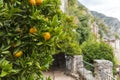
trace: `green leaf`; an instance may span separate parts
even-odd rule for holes
[[[18,41],[15,46],[16,46],[16,47],[21,45],[21,41]]]
[[[59,16],[55,15],[52,20],[51,26],[57,26],[58,24],[58,17]]]
[[[11,13],[22,12],[22,10],[18,8],[13,8],[9,11],[11,11]]]
[[[34,63],[32,62],[28,62],[25,64],[28,64],[30,66]]]
[[[4,23],[0,22],[0,27],[4,25],[2,24]]]
[[[5,46],[5,45],[2,44],[1,48],[0,49],[3,50]]]
[[[40,70],[41,68],[39,62],[35,62],[37,63],[35,64]]]
[[[47,80],[51,80],[50,76],[45,79]]]
[[[3,0],[0,0],[0,9],[3,5]]]
[[[20,5],[21,3],[22,2],[16,1],[16,3]]]
[[[39,46],[43,44],[43,42],[38,42],[39,43],[35,44]]]
[[[4,32],[1,32],[0,30],[0,36],[4,36]],[[0,25],[1,25],[1,24],[0,23]]]
[[[12,68],[11,72],[16,73],[17,73],[21,70],[13,70]]]
[[[7,50],[12,46],[7,46],[7,47],[3,49],[3,51]]]
[[[13,73],[17,73],[21,70],[14,70],[12,67],[12,65],[9,61],[5,60],[5,59],[4,57],[1,61],[0,59],[0,69],[2,69],[2,71],[0,75],[0,77],[4,77],[9,74]]]
[[[0,59],[0,64],[3,64],[2,63],[5,59],[4,57],[1,61]],[[1,65],[0,66],[1,68]]]
[[[4,54],[9,54],[11,52],[9,51],[4,51],[0,53]]]
[[[56,44],[58,48],[60,48],[62,47],[58,44]]]
[[[34,76],[32,75],[31,74],[28,80],[34,80]]]
[[[12,64],[11,64],[6,60],[4,60],[1,65],[1,68],[8,71],[11,70],[12,70]]]
[[[10,44],[11,40],[10,42],[10,39],[7,38],[7,44]]]
[[[7,75],[9,73],[7,72],[2,70],[1,75],[0,73],[0,77],[3,77]]]

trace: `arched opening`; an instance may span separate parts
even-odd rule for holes
[[[62,70],[60,69],[64,70],[66,67],[66,61],[65,54],[61,52],[60,53],[53,55],[54,60],[52,65],[50,69],[55,70],[57,69]]]

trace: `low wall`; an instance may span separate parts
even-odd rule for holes
[[[83,62],[83,57],[81,55],[78,55],[74,56],[67,56],[66,59],[66,74],[71,76],[75,78],[77,79],[75,80],[114,80],[112,79],[113,75],[112,69],[113,65],[112,62],[111,62],[107,60],[95,60],[94,63],[94,72],[95,76],[93,76],[93,73],[85,68]]]
[[[107,60],[94,60],[95,71],[94,69],[95,73],[95,80],[113,80],[112,77],[113,77],[113,73],[112,69],[113,67],[113,63]]]

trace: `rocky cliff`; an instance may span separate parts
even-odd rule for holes
[[[109,29],[115,33],[118,33],[120,36],[120,22],[117,18],[109,17],[103,14],[93,11],[91,11],[92,15],[101,20],[106,24]]]

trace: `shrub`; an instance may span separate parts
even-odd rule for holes
[[[89,41],[85,41],[82,45],[82,51],[84,56],[84,60],[92,64],[94,63],[92,62],[96,59],[103,59],[108,60],[114,63],[112,64],[115,65],[114,56],[113,52],[113,48],[108,44],[102,41],[101,42],[97,42],[93,40],[94,41],[90,40],[92,41],[87,40]]]

